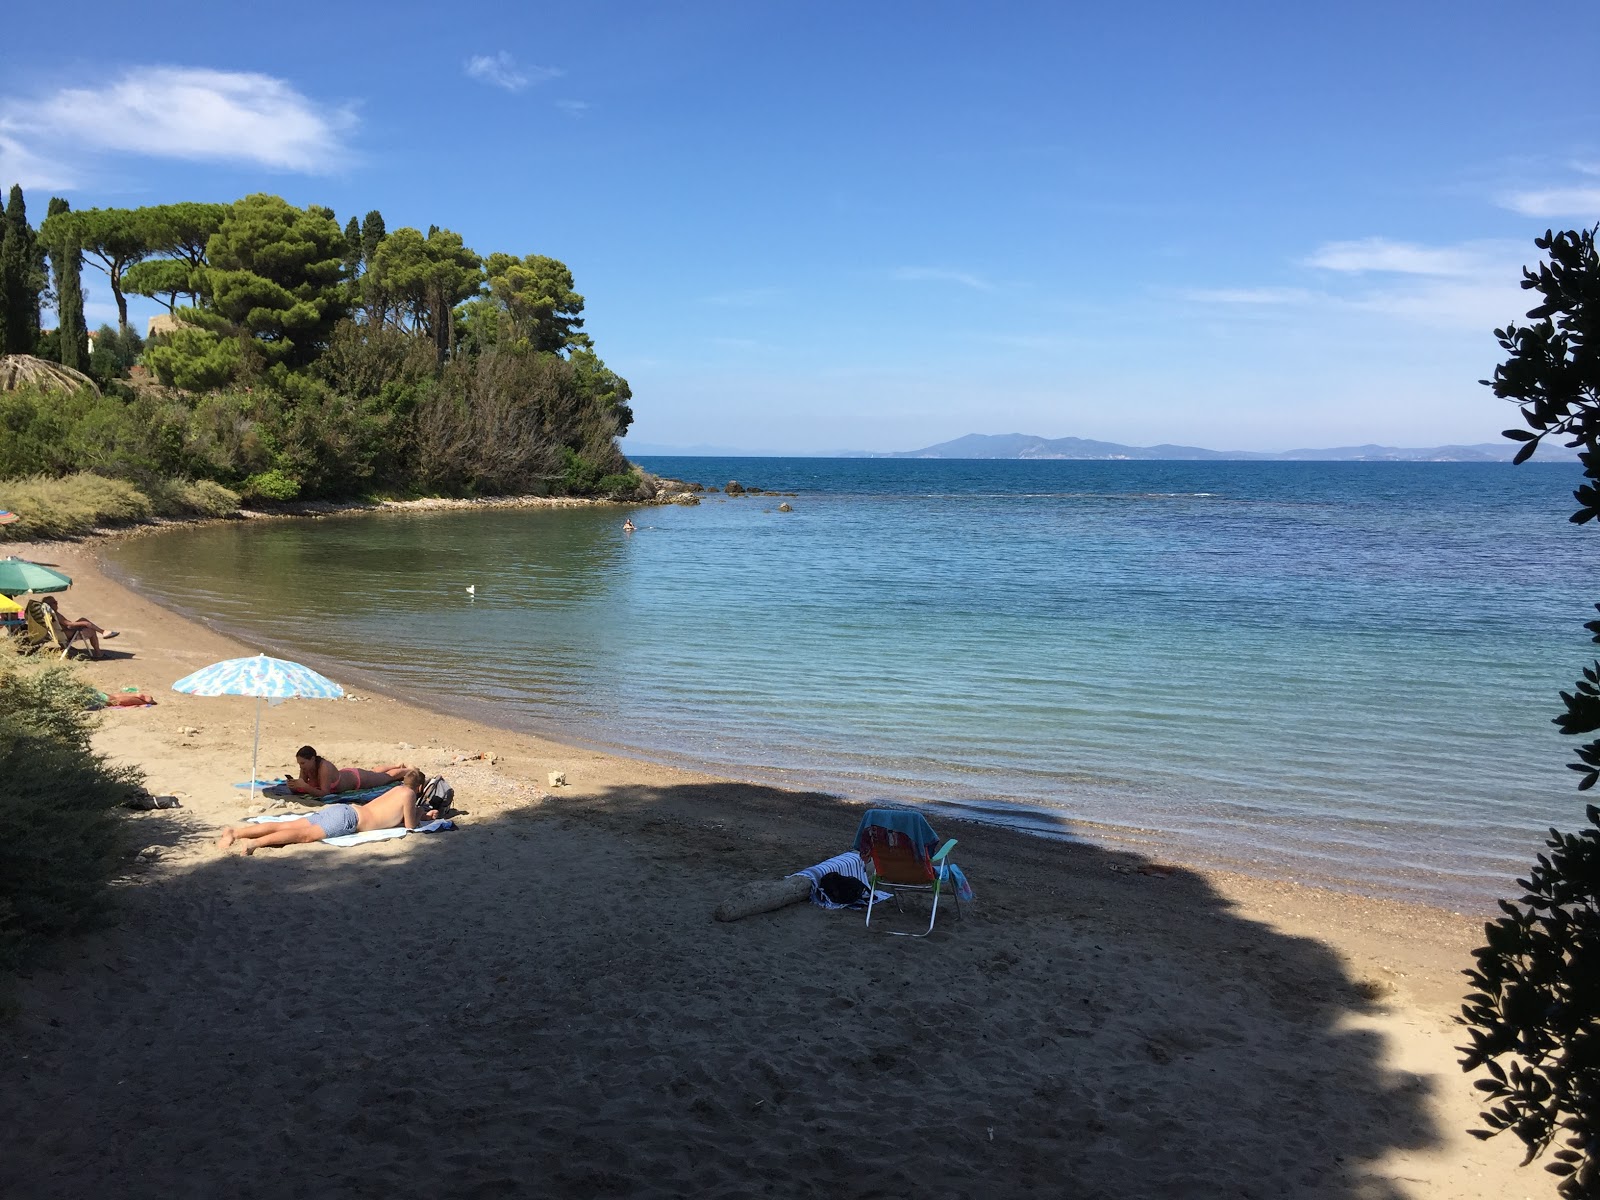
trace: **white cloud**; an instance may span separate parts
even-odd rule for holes
[[[1504,206],[1523,215],[1537,217],[1576,217],[1585,222],[1600,220],[1600,187],[1590,185],[1566,187],[1512,193],[1501,202]],[[1585,169],[1585,174],[1594,174],[1593,170]]]
[[[1328,243],[1317,249],[1304,263],[1308,266],[1348,273],[1377,272],[1431,276],[1470,276],[1482,270],[1485,264],[1484,244],[1467,244],[1459,246],[1431,247],[1374,237],[1360,240]]]
[[[481,55],[470,57],[465,66],[466,74],[473,79],[512,92],[520,91],[532,84],[559,77],[564,73],[557,68],[543,67],[520,68],[508,52],[502,51],[494,55]]]
[[[980,291],[991,291],[995,290],[993,285],[973,275],[962,272],[937,268],[904,267],[893,270],[892,277],[897,280],[914,282],[925,281],[954,283]]]
[[[323,109],[284,81],[263,74],[194,68],[146,67],[129,70],[119,79],[101,88],[66,88],[40,100],[0,101],[0,128],[25,148],[31,143],[195,161],[233,161],[310,173],[327,170],[349,159],[342,139],[356,124],[349,108]]]
[[[556,101],[556,107],[572,116],[576,117],[584,115],[590,107],[588,102],[577,100],[566,99]]]
[[[17,139],[6,134],[4,127],[0,125],[0,190],[8,190],[11,184],[20,184],[26,191],[41,190],[65,191],[78,185],[71,170],[65,166],[42,158]]]

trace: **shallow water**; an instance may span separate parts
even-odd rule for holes
[[[176,607],[343,674],[511,726],[748,778],[824,787],[857,798],[920,799],[1060,835],[1139,843],[1154,854],[1480,910],[1526,868],[1546,826],[1582,821],[1565,742],[1551,728],[1559,693],[1594,655],[1582,626],[1600,592],[1591,564],[1596,533],[1568,525],[1575,464],[1134,463],[644,459],[651,470],[717,485],[730,478],[796,494],[784,515],[777,497],[708,495],[701,506],[638,509],[628,536],[618,508],[437,511],[217,526],[149,535],[107,548],[110,567]]]

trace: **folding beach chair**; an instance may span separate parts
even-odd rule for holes
[[[61,651],[60,658],[66,658],[71,651],[76,650],[86,654],[92,653],[88,644],[78,645],[80,638],[87,643],[87,631],[78,629],[67,629],[56,610],[40,600],[28,600],[24,610],[26,629],[23,635],[27,642],[25,649],[33,653],[42,650],[47,646],[58,647]]]
[[[931,892],[932,899],[929,925],[923,932],[887,931],[898,936],[927,937],[935,925],[941,894],[949,890],[956,905],[958,920],[962,916],[959,896],[948,855],[957,842],[954,838],[939,846],[937,836],[921,813],[903,809],[872,809],[865,812],[856,834],[856,848],[867,866],[869,893],[866,925],[870,928],[877,893],[880,889],[890,892],[900,909],[900,894],[910,891]]]

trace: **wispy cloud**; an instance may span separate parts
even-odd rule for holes
[[[513,92],[520,91],[533,84],[559,77],[564,73],[559,69],[551,67],[520,67],[508,52],[502,51],[493,55],[480,55],[469,58],[465,65],[466,74],[475,80]]]
[[[108,152],[193,161],[242,162],[297,172],[318,173],[349,161],[345,139],[357,123],[349,107],[318,105],[286,82],[264,74],[195,68],[144,67],[131,69],[115,81],[99,88],[66,88],[38,100],[0,100],[0,136],[8,140],[4,152],[26,156],[33,145],[70,146],[79,151]]]
[[[1442,277],[1466,277],[1480,273],[1499,245],[1495,243],[1470,243],[1457,246],[1432,247],[1375,237],[1359,240],[1326,243],[1304,261],[1307,266],[1347,273],[1375,272]]]
[[[1326,286],[1241,286],[1185,289],[1176,293],[1181,300],[1214,306],[1213,313],[1230,308],[1242,317],[1296,314],[1321,320],[1370,316],[1451,331],[1487,331],[1521,315],[1529,307],[1520,289],[1521,267],[1530,255],[1520,242],[1490,240],[1431,246],[1376,237],[1352,241],[1329,242],[1317,248],[1296,265],[1334,274],[1321,277]]]
[[[6,188],[13,183],[21,184],[25,190],[66,190],[76,186],[75,173],[66,165],[51,161],[35,153],[14,137],[8,136],[0,125],[0,188]]]
[[[1543,218],[1558,217],[1575,217],[1588,224],[1600,219],[1600,186],[1579,185],[1536,190],[1513,192],[1502,200],[1503,206],[1523,215]]]
[[[556,100],[556,107],[572,116],[577,117],[583,116],[591,106],[588,102],[570,99]]]
[[[917,267],[903,267],[895,269],[892,273],[892,278],[900,281],[917,282],[936,282],[953,283],[980,291],[995,291],[994,285],[969,273],[939,268]]]

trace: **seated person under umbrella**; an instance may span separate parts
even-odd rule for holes
[[[387,785],[399,781],[409,769],[405,764],[397,764],[368,770],[360,768],[339,768],[318,754],[314,748],[307,744],[295,752],[300,775],[285,782],[287,789],[299,795],[320,796],[363,790]]]
[[[365,831],[403,827],[409,830],[439,817],[438,810],[429,808],[421,795],[426,778],[420,770],[410,769],[404,773],[401,785],[363,805],[341,803],[329,804],[299,820],[283,822],[255,823],[226,828],[217,843],[219,849],[226,850],[238,843],[244,856],[250,856],[259,848],[306,843]]]

